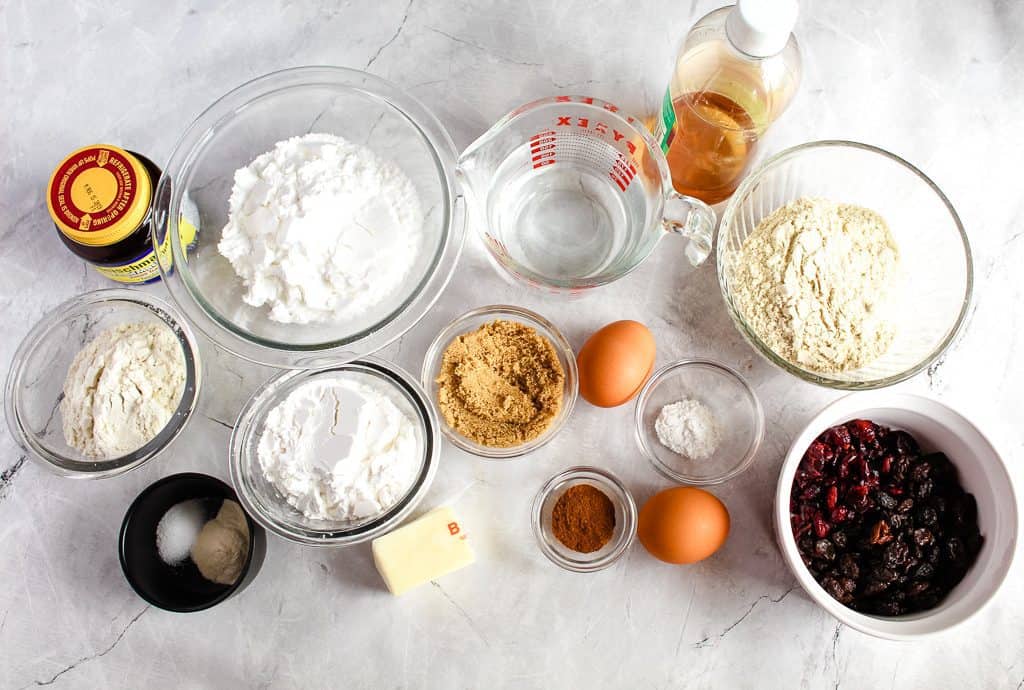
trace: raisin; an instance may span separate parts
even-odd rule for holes
[[[886,546],[882,556],[883,563],[887,568],[894,569],[903,566],[907,563],[909,556],[909,548],[906,543],[899,541],[893,541]]]
[[[935,573],[935,567],[929,563],[921,563],[913,573],[915,578],[924,579],[933,577]]]
[[[934,536],[931,531],[926,528],[919,528],[912,531],[912,536],[913,542],[917,545],[922,547],[934,542]]]
[[[925,461],[921,461],[914,465],[910,473],[911,479],[916,482],[922,482],[930,476],[932,468],[931,464]]]
[[[881,491],[876,494],[876,501],[881,507],[887,510],[895,510],[898,504],[897,500],[887,493]]]
[[[931,585],[928,581],[920,580],[914,580],[905,590],[907,596],[912,597],[916,597],[922,594],[929,589]]]
[[[922,507],[917,510],[915,514],[916,521],[923,526],[931,527],[937,524],[938,520],[938,513],[933,507]]]
[[[833,561],[836,557],[836,552],[833,543],[827,539],[820,539],[815,544],[814,549],[814,553],[816,557],[823,559],[827,561]]]
[[[931,479],[924,479],[913,484],[913,496],[919,499],[923,499],[932,495],[934,487],[933,483]]]
[[[853,555],[849,553],[845,553],[839,558],[838,569],[841,574],[849,578],[856,580],[859,576],[860,572],[860,568],[856,560]]]

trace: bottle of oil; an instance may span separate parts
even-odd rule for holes
[[[675,69],[664,99],[660,121],[655,131],[667,158],[675,187],[680,193],[696,197],[712,205],[724,200],[733,193],[754,160],[759,140],[789,104],[799,84],[801,73],[801,58],[796,40],[791,33],[797,17],[797,0],[739,0],[738,4],[713,11],[698,21],[686,37],[678,53]]]

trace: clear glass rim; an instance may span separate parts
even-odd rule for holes
[[[382,359],[367,356],[358,360],[316,369],[283,371],[266,382],[251,396],[240,412],[229,442],[229,471],[232,484],[244,508],[265,529],[287,540],[309,546],[344,546],[363,542],[378,537],[396,527],[413,511],[427,493],[438,468],[441,447],[437,415],[427,401],[426,395],[413,377],[402,369]],[[389,383],[412,400],[424,440],[424,455],[415,481],[400,501],[377,516],[350,527],[331,530],[300,529],[280,522],[263,510],[261,502],[252,492],[245,467],[249,465],[243,455],[250,436],[260,432],[255,423],[268,408],[280,402],[279,390],[295,379],[304,379],[339,371],[367,372]]]
[[[47,312],[33,327],[22,341],[15,353],[5,386],[5,413],[8,427],[15,440],[30,459],[54,473],[70,478],[101,479],[119,475],[139,467],[160,455],[185,428],[197,406],[202,382],[202,367],[198,343],[188,323],[177,309],[161,299],[140,291],[126,288],[108,288],[88,292],[65,301]],[[29,357],[53,329],[77,312],[98,305],[117,302],[128,303],[146,309],[168,326],[181,345],[186,369],[186,377],[182,398],[167,425],[157,436],[135,451],[117,458],[84,462],[53,452],[40,443],[22,420],[20,385],[27,373],[25,366]]]
[[[534,534],[541,551],[550,561],[569,571],[583,573],[594,572],[607,568],[615,562],[625,553],[635,537],[637,528],[638,513],[635,501],[631,493],[617,476],[607,470],[592,466],[573,466],[557,473],[546,481],[535,496],[531,511],[531,521]],[[590,480],[609,490],[620,505],[626,521],[612,550],[602,557],[586,560],[587,554],[581,554],[581,560],[568,560],[553,549],[545,538],[542,513],[544,504],[550,495],[568,482],[574,480]]]
[[[738,476],[747,470],[754,462],[765,435],[765,420],[763,408],[755,391],[739,373],[725,364],[711,360],[694,358],[679,360],[662,367],[647,382],[638,396],[634,408],[634,432],[636,441],[641,451],[658,473],[670,480],[683,485],[705,486],[720,485]],[[735,382],[745,394],[753,409],[752,430],[752,439],[740,461],[728,470],[720,474],[704,477],[698,477],[679,472],[665,465],[649,445],[647,435],[644,431],[644,413],[650,401],[650,396],[659,384],[680,370],[692,367],[700,367],[713,370],[718,374]]]
[[[420,384],[428,394],[432,408],[436,411],[442,433],[453,445],[466,452],[482,458],[494,460],[509,460],[531,453],[549,442],[561,431],[573,412],[578,396],[578,373],[574,351],[566,338],[555,325],[537,313],[521,307],[510,305],[490,305],[477,308],[464,313],[454,319],[439,332],[427,349],[421,369]],[[506,316],[528,323],[550,340],[556,349],[565,359],[565,390],[562,402],[562,410],[550,426],[536,438],[520,445],[506,448],[492,448],[472,441],[450,427],[439,410],[437,401],[429,394],[433,389],[433,384],[445,349],[452,339],[461,332],[467,322],[480,317],[492,317],[496,320]]]
[[[638,135],[645,144],[649,155],[658,167],[662,183],[662,192],[658,197],[658,206],[651,215],[659,220],[655,227],[647,231],[654,236],[642,256],[626,269],[601,280],[587,279],[573,279],[567,280],[553,279],[525,268],[516,263],[503,261],[490,250],[487,232],[488,224],[478,219],[476,232],[485,245],[488,258],[496,268],[522,284],[560,294],[575,294],[616,282],[637,270],[653,252],[659,240],[667,234],[660,222],[664,212],[665,197],[674,191],[667,160],[660,147],[641,120],[637,119],[610,102],[595,97],[576,95],[561,95],[538,99],[519,106],[502,117],[466,148],[460,156],[459,161],[473,153],[510,124],[538,110],[549,106],[568,105],[590,108],[621,121]],[[484,208],[483,200],[474,198],[477,209]],[[464,185],[467,195],[474,196],[471,186]]]
[[[949,200],[937,185],[919,169],[899,156],[873,145],[844,140],[821,140],[809,142],[786,149],[772,156],[746,177],[730,199],[721,219],[717,240],[716,266],[720,288],[730,316],[737,329],[756,351],[771,363],[807,382],[832,389],[853,391],[883,388],[908,379],[923,371],[944,354],[962,332],[972,300],[974,283],[974,269],[973,256],[967,235],[959,216]],[[938,197],[950,215],[959,234],[963,247],[966,273],[965,290],[958,316],[949,331],[933,351],[914,366],[886,377],[863,380],[844,380],[804,369],[789,362],[778,355],[756,335],[740,313],[731,295],[728,276],[728,251],[722,237],[722,229],[730,228],[739,207],[739,200],[758,184],[765,173],[808,150],[828,148],[851,148],[879,155],[903,167],[923,181]]]
[[[388,81],[359,70],[330,66],[302,66],[275,71],[246,82],[217,99],[196,118],[176,144],[155,191],[152,242],[158,248],[166,234],[170,247],[170,261],[162,260],[162,252],[156,252],[160,273],[172,298],[200,332],[231,353],[252,362],[286,368],[311,368],[344,360],[349,361],[378,350],[402,335],[423,317],[446,288],[463,247],[465,232],[465,220],[461,197],[456,195],[455,171],[456,149],[442,123],[418,100]],[[182,182],[190,178],[197,159],[224,123],[255,102],[284,91],[321,86],[359,93],[391,109],[415,129],[433,160],[442,192],[441,207],[443,232],[424,277],[403,303],[377,323],[345,337],[320,343],[292,344],[263,338],[236,326],[205,301],[192,276],[180,238],[176,210],[181,208],[186,185]]]

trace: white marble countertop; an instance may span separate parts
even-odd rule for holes
[[[529,506],[540,483],[560,468],[588,462],[621,475],[640,501],[666,485],[633,446],[630,406],[606,411],[580,404],[562,435],[538,453],[508,464],[483,462],[446,446],[438,478],[421,509],[459,493],[458,508],[474,535],[479,564],[395,600],[383,590],[367,546],[317,551],[270,538],[266,562],[256,581],[237,597],[204,613],[181,615],[147,607],[126,584],[117,562],[116,535],[124,511],[141,488],[169,473],[191,470],[227,477],[228,428],[246,396],[273,372],[239,362],[204,343],[209,375],[199,413],[166,456],[126,476],[99,482],[70,481],[49,474],[25,458],[8,434],[0,434],[0,686],[72,688],[541,687],[1020,688],[1024,682],[1024,588],[1020,558],[996,601],[963,627],[915,644],[880,641],[840,626],[797,588],[770,538],[769,514],[779,464],[792,436],[817,409],[840,394],[796,381],[763,362],[734,332],[718,292],[713,266],[685,271],[681,243],[666,240],[642,269],[594,298],[568,305],[511,289],[494,274],[471,235],[456,277],[434,311],[383,355],[416,372],[426,344],[453,315],[481,303],[508,301],[539,310],[564,329],[576,347],[594,327],[618,318],[640,318],[657,334],[659,365],[683,356],[713,356],[743,371],[765,404],[769,434],[754,469],[718,490],[733,514],[733,534],[721,553],[694,567],[671,567],[652,560],[638,544],[616,566],[592,576],[562,572],[542,557],[529,530]],[[249,78],[290,65],[335,64],[367,69],[408,89],[437,113],[461,149],[510,108],[537,97],[572,91],[602,97],[637,113],[656,109],[678,43],[692,22],[719,3],[715,0],[636,0],[620,3],[383,0],[379,3],[290,1],[246,2],[68,3],[60,11],[37,2],[0,1],[0,89],[5,95],[0,164],[0,362],[8,364],[20,339],[43,313],[74,294],[110,285],[62,248],[48,219],[42,193],[51,167],[64,153],[87,143],[109,140],[163,160],[186,125],[214,98]],[[976,303],[966,333],[942,362],[902,387],[938,396],[981,423],[1021,478],[1022,347],[1024,235],[1020,230],[1024,95],[1024,5],[1012,1],[918,3],[805,0],[797,32],[805,54],[806,74],[798,99],[768,140],[766,151],[818,138],[851,138],[887,147],[917,164],[943,188],[962,215],[976,254]]]

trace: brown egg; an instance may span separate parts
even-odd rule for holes
[[[656,347],[653,335],[643,324],[628,319],[611,323],[592,334],[580,350],[577,359],[579,375],[579,394],[593,405],[601,407],[613,407],[626,403],[636,395],[650,376],[655,362]]]
[[[656,558],[669,563],[680,564],[693,563],[707,558],[720,548],[727,538],[730,528],[730,516],[724,504],[712,494],[701,489],[690,487],[678,487],[660,491],[646,502],[639,513],[637,536],[648,552]]]

